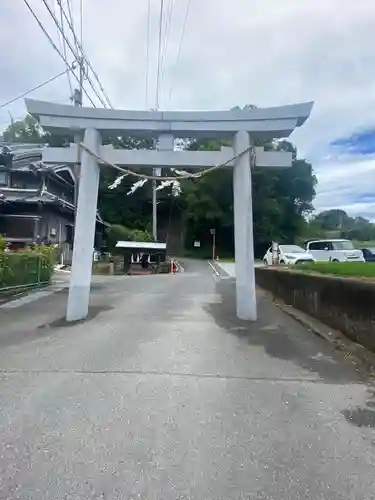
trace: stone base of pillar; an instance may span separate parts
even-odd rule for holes
[[[88,314],[89,308],[90,286],[81,286],[71,285],[69,289],[68,308],[67,306],[66,321],[71,322],[82,320],[86,318]]]

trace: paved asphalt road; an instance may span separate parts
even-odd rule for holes
[[[185,274],[172,276],[97,278],[94,283],[90,321],[66,327],[62,318],[67,293],[60,292],[12,309],[0,308],[0,498],[36,500],[142,499],[147,500],[241,500],[245,499],[302,500],[368,500],[375,498],[375,392],[355,368],[330,346],[287,316],[264,297],[259,297],[260,318],[258,324],[246,324],[235,319],[233,304],[233,281],[229,279],[218,281],[205,263],[188,263]]]

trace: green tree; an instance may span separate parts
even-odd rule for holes
[[[289,141],[276,142],[259,144],[267,148],[293,152],[294,160],[293,165],[290,169],[276,170],[268,170],[256,169],[253,173],[253,204],[255,251],[258,256],[262,255],[264,251],[273,239],[290,243],[297,241],[299,235],[304,231],[306,224],[306,217],[313,209],[312,203],[315,193],[316,178],[313,174],[311,165],[304,160],[297,159],[296,150]],[[191,245],[192,240],[197,238],[207,246],[211,244],[210,228],[215,227],[217,231],[218,251],[224,254],[233,251],[233,210],[232,173],[231,169],[221,169],[195,182],[183,181],[182,205],[187,235],[187,245]],[[196,141],[189,144],[189,149],[202,150],[218,150],[224,144],[217,141]]]
[[[5,129],[3,133],[1,138],[4,142],[15,143],[38,143],[42,142],[45,134],[43,130],[39,125],[37,121],[31,115],[27,115],[23,120],[15,121]]]
[[[27,143],[36,144],[45,143],[56,147],[66,145],[74,141],[73,134],[59,134],[47,132],[40,126],[37,120],[30,115],[27,115],[23,120],[15,121],[6,128],[0,138],[0,140],[9,143]]]
[[[107,244],[108,248],[112,253],[118,241],[137,241],[142,242],[153,241],[150,233],[146,231],[138,230],[133,230],[118,224],[114,224],[109,226],[107,230]]]
[[[375,225],[368,220],[362,217],[351,217],[344,211],[340,209],[332,209],[330,210],[324,211],[318,214],[314,220],[316,224],[319,224],[327,237],[339,237],[362,241],[369,241],[375,239]]]

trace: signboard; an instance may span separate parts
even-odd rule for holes
[[[194,241],[194,246],[195,248],[199,248],[201,245],[200,241]]]

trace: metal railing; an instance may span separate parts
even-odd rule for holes
[[[0,293],[20,289],[18,290],[26,289],[37,286],[41,286],[49,283],[51,276],[51,265],[48,257],[38,254],[11,252],[2,252],[0,255]]]

